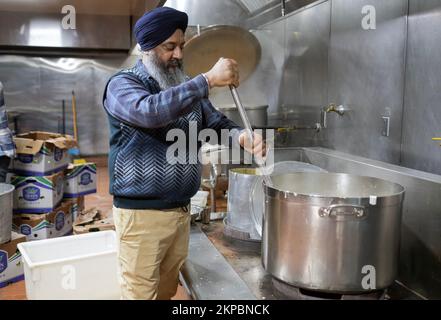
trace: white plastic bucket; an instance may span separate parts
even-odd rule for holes
[[[27,299],[32,300],[111,300],[120,298],[120,290],[117,272],[117,244],[115,231],[104,231],[91,233],[17,244],[23,259]]]

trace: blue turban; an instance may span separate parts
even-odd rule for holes
[[[167,7],[159,7],[144,14],[136,23],[134,29],[134,33],[137,41],[143,51],[147,51],[154,48],[169,38],[177,29],[181,29],[184,33],[188,24],[188,17],[186,13]]]

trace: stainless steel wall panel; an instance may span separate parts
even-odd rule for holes
[[[286,124],[302,127],[311,127],[320,122],[320,112],[327,103],[328,99],[328,54],[330,27],[331,1],[320,1],[288,16],[286,20],[286,57],[280,94],[280,105],[279,112],[284,114]],[[324,132],[318,133],[313,129],[292,132],[290,137],[291,145],[305,145],[310,146],[325,145],[325,137]]]
[[[303,10],[287,19],[286,33],[287,59],[285,67],[284,79],[282,89],[282,106],[289,107],[305,106],[313,108],[322,108],[327,102],[327,96],[328,90],[327,86],[328,72],[328,53],[330,26],[330,12],[331,6],[329,1],[315,6],[307,10]]]
[[[189,25],[197,25],[206,26],[218,24],[234,25],[243,26],[245,23],[246,19],[249,15],[248,11],[237,2],[230,0],[212,0],[208,1],[192,0],[169,0],[165,2],[164,6],[174,8],[186,12],[189,16]]]
[[[441,174],[441,150],[439,143],[432,141],[432,137],[441,137],[441,17],[441,0],[427,0],[423,1],[411,0],[409,21],[405,103],[404,109],[403,128],[402,165],[418,169]]]
[[[246,22],[246,26],[250,28],[255,28],[262,25],[279,18],[282,17],[282,8],[281,1],[277,0],[270,5],[266,7],[262,10],[258,10],[257,12],[252,14],[252,16],[248,18]],[[312,3],[317,2],[316,0],[286,0],[285,5],[285,15],[288,15],[293,12]]]
[[[23,12],[10,12],[0,11],[0,49],[2,46],[35,47],[64,48],[99,49],[116,50],[129,50],[131,43],[131,33],[130,16],[85,15],[76,14],[76,29],[63,29],[61,21],[65,15],[57,14],[43,13],[39,14]]]
[[[18,133],[34,130],[60,132],[62,121],[62,100],[65,100],[66,120],[66,134],[73,134],[72,97],[72,89],[76,94],[79,143],[81,155],[89,155],[106,154],[108,150],[108,133],[107,116],[102,106],[102,97],[105,84],[110,77],[126,63],[130,64],[134,61],[127,62],[128,58],[103,58],[99,60],[71,58],[31,58],[19,56],[0,56],[0,79],[5,87],[5,98],[7,110],[18,115]]]
[[[286,34],[286,21],[282,20],[271,24],[269,24],[258,30],[255,33],[262,47],[262,61],[266,62],[259,65],[259,73],[256,73],[254,78],[250,78],[249,82],[255,81],[258,75],[265,79],[262,84],[261,90],[265,91],[267,102],[269,106],[268,112],[273,113],[277,112],[280,104],[280,94],[283,72],[285,68],[286,54],[286,46],[285,42]]]
[[[2,81],[5,87],[5,93],[7,97],[7,104],[29,109],[35,108],[40,106],[40,64],[38,58],[30,58],[26,60],[16,56],[4,56],[0,55],[0,81]]]
[[[327,131],[329,146],[337,150],[388,162],[398,164],[400,159],[401,126],[405,67],[405,52],[408,4],[408,0],[356,0],[352,1],[338,0],[332,0],[332,7],[330,51],[329,55],[329,102],[346,105],[351,110],[341,117],[334,113],[328,115],[328,127]],[[363,17],[362,10],[364,5],[373,5],[376,9],[376,30],[363,30],[361,22]],[[382,116],[390,116],[390,136],[386,137],[381,135],[383,127]]]

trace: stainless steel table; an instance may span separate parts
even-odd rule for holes
[[[260,243],[229,239],[223,235],[223,221],[213,221],[207,225],[197,223],[191,227],[189,256],[181,272],[181,282],[194,299],[201,300],[269,300],[292,299],[274,288],[272,278],[263,268],[261,264],[260,249]],[[400,284],[396,283],[388,289],[386,298],[394,300],[421,299],[421,298]]]

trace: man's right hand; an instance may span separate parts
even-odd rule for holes
[[[217,87],[222,87],[232,85],[238,88],[239,84],[239,74],[238,65],[236,61],[232,59],[220,58],[210,71],[204,74],[207,78],[210,86],[210,88]]]

